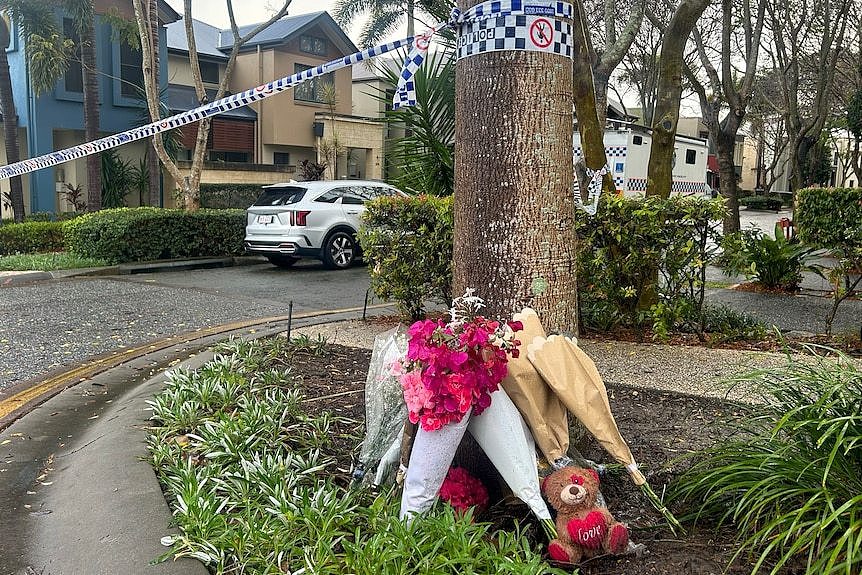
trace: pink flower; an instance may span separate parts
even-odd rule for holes
[[[471,507],[476,507],[477,511],[482,511],[488,504],[488,493],[482,482],[473,476],[465,468],[451,467],[440,489],[439,495],[440,499],[450,504],[459,515]]]

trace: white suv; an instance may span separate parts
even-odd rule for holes
[[[280,267],[289,267],[303,257],[319,259],[330,269],[345,269],[361,256],[356,236],[365,202],[383,196],[407,195],[383,182],[355,180],[330,181],[290,182],[265,186],[261,195],[247,211],[245,246],[248,252],[266,256],[270,262]]]

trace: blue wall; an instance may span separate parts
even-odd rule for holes
[[[29,87],[25,62],[25,49],[22,38],[17,38],[18,49],[8,54],[15,101],[20,125],[27,128],[28,153],[31,158],[54,151],[53,130],[83,130],[83,108],[81,95],[65,93],[62,78],[54,90],[35,97]],[[99,71],[100,129],[105,135],[123,131],[143,123],[144,109],[143,104],[119,97],[119,88],[118,47],[112,40],[110,27],[97,15],[96,26],[96,51],[97,67]],[[30,173],[31,212],[55,211],[57,199],[55,189],[55,168],[47,168]],[[159,40],[161,69],[160,86],[167,87],[167,53],[165,29],[161,27]]]

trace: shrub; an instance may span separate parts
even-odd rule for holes
[[[826,319],[826,332],[831,333],[832,324],[840,303],[855,291],[862,281],[862,198],[862,188],[841,188],[839,189],[805,189],[798,192],[794,218],[798,236],[804,242],[812,246],[825,249],[835,260],[835,264],[829,270],[828,277],[833,289],[833,302]]]
[[[778,197],[766,196],[750,196],[741,198],[739,200],[740,205],[743,205],[752,210],[760,210],[779,211],[782,206],[782,199]]]
[[[33,253],[52,252],[62,251],[64,247],[63,224],[59,222],[41,221],[37,222],[27,222],[16,224],[7,224],[0,227],[0,255],[23,253],[29,254]]]
[[[358,235],[364,256],[370,267],[371,286],[378,297],[394,299],[402,312],[414,319],[420,319],[424,312],[424,301],[437,300],[448,303],[451,298],[453,230],[452,199],[429,196],[411,197],[385,197],[368,203]]]
[[[202,208],[221,209],[246,209],[253,204],[256,199],[260,196],[262,187],[268,184],[200,184],[200,204]]]
[[[639,325],[651,320],[659,335],[682,324],[691,324],[699,334],[703,331],[702,311],[704,298],[706,265],[713,256],[713,243],[717,234],[709,222],[723,217],[722,201],[676,196],[666,199],[654,197],[634,198],[604,196],[596,217],[578,219],[577,231],[579,240],[578,269],[582,319],[587,326],[608,329],[618,324]],[[643,304],[657,288],[657,302],[646,312]]]
[[[692,466],[677,479],[670,492],[671,499],[691,506],[693,519],[735,525],[741,544],[735,556],[752,553],[758,556],[752,567],[753,574],[766,565],[770,573],[788,572],[814,574],[859,573],[862,565],[862,441],[862,372],[845,356],[838,361],[828,358],[793,360],[784,367],[759,371],[743,376],[739,380],[763,392],[762,404],[741,415],[735,423],[737,433],[717,446],[697,455]]]
[[[769,289],[779,289],[787,291],[796,291],[802,279],[802,273],[804,269],[820,273],[818,269],[807,263],[815,251],[815,248],[792,242],[786,239],[780,227],[776,224],[772,238],[757,228],[751,228],[725,238],[723,245],[725,252],[722,257],[725,272],[729,274],[744,274],[747,279],[752,279]]]
[[[181,210],[143,207],[139,208],[122,208],[89,213],[63,224],[66,242],[69,251],[80,256],[102,259],[110,263],[116,263],[188,257],[237,255],[243,252],[245,213],[240,210],[212,210],[202,209],[191,213]]]

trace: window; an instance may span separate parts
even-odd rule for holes
[[[64,88],[66,92],[83,93],[83,76],[81,62],[80,40],[72,19],[63,18],[63,29],[64,37],[72,41],[75,46],[75,51],[73,56],[70,60],[67,70],[64,76]]]
[[[685,160],[686,164],[696,164],[697,155],[697,151],[693,149],[686,149],[686,158]]]
[[[249,155],[247,152],[227,151],[208,151],[208,161],[219,162],[246,163],[249,161]]]
[[[290,165],[290,157],[289,153],[285,152],[273,152],[273,165]]]
[[[321,103],[325,103],[323,85],[334,83],[334,73],[329,73],[304,82],[293,88],[294,100],[299,101]],[[295,75],[311,68],[311,66],[300,64],[295,64],[294,70]]]
[[[642,136],[638,135],[634,135],[632,139],[633,144],[636,145],[642,145],[643,141],[643,140]]]
[[[264,188],[263,192],[254,203],[255,206],[280,206],[298,203],[304,196],[306,189],[299,187],[278,187],[274,188]]]
[[[127,43],[123,42],[120,46],[120,61],[121,95],[130,98],[142,99],[144,94],[144,86],[142,64],[142,54],[140,50],[130,47]]]
[[[199,67],[203,83],[219,84],[219,67],[217,63],[211,62],[199,61]]]
[[[306,35],[302,35],[300,38],[300,51],[303,52],[317,55],[326,56],[328,52],[328,44],[326,39]]]
[[[313,200],[317,202],[328,203],[336,203],[339,198],[343,195],[343,189],[333,189],[323,194],[319,197]]]

